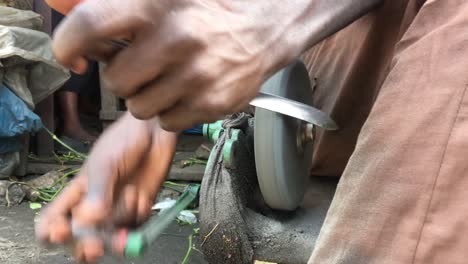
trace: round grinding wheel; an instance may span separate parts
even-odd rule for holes
[[[295,210],[300,204],[305,192],[307,179],[312,161],[312,141],[298,147],[297,139],[303,123],[297,119],[256,107],[255,115],[254,146],[257,175],[261,191],[265,201],[271,208],[281,210]],[[312,90],[307,70],[302,62],[296,62],[277,73],[263,85],[262,91],[311,105],[312,99]]]

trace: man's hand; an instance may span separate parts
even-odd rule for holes
[[[136,120],[128,114],[110,128],[106,132],[97,142],[79,175],[69,185],[42,213],[36,228],[36,233],[39,240],[55,244],[62,244],[72,240],[71,223],[84,227],[94,228],[109,225],[114,227],[125,226],[135,226],[142,223],[148,218],[153,201],[169,169],[175,149],[176,135],[162,130],[155,120],[145,121]],[[80,261],[93,262],[103,254],[103,242],[92,236],[83,238],[75,244],[74,255]]]
[[[290,0],[286,1],[258,0],[254,1],[230,0],[87,0],[76,7],[58,30],[55,37],[54,48],[58,61],[80,73],[86,69],[86,57],[110,62],[104,76],[110,89],[117,95],[127,99],[128,108],[135,117],[143,119],[159,116],[163,128],[174,131],[183,129],[197,123],[214,121],[224,115],[243,109],[257,94],[262,82],[276,71],[285,66],[305,50],[353,21],[383,0]],[[122,38],[131,41],[131,46],[120,52],[110,47],[109,40]]]
[[[87,0],[76,6],[56,32],[54,50],[59,62],[78,72],[83,72],[86,67],[86,57],[110,62],[104,75],[109,88],[117,95],[126,99],[129,111],[137,118],[146,119],[159,116],[163,128],[174,131],[183,129],[197,123],[214,121],[224,115],[243,109],[256,94],[265,79],[290,62],[308,48],[347,25],[379,4],[383,0],[293,0],[285,1],[259,0],[255,1],[229,0]],[[132,43],[129,47],[119,52],[108,44],[112,40],[126,39]]]
[[[145,0],[133,1],[111,0],[87,0],[74,9],[56,32],[54,43],[54,50],[59,62],[81,73],[86,67],[85,58],[109,59],[109,63],[104,75],[108,88],[117,95],[127,99],[128,110],[137,118],[144,119],[159,116],[163,128],[175,131],[186,128],[196,123],[213,121],[227,114],[243,109],[257,93],[263,81],[277,69],[286,64],[299,54],[300,50],[287,41],[283,35],[284,25],[271,16],[265,15],[268,10],[274,8],[270,0],[258,1],[215,1]],[[129,47],[118,53],[107,45],[110,39],[128,39],[131,43]]]

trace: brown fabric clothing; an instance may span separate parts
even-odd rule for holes
[[[390,69],[390,64],[394,55],[395,46],[408,27],[417,12],[419,5],[418,1],[394,0],[386,1],[382,7],[357,21],[326,40],[320,43],[304,54],[303,59],[309,70],[311,77],[317,82],[314,90],[313,105],[330,114],[340,127],[340,131],[332,132],[325,132],[318,130],[317,137],[314,144],[314,155],[312,171],[312,175],[321,176],[337,176],[341,175],[355,146],[358,135],[369,113],[377,95]]]
[[[314,97],[316,105],[331,113],[341,127],[341,132],[320,134],[316,146],[313,173],[317,175],[339,175],[342,167],[346,166],[309,263],[317,264],[360,263],[376,263],[380,264],[409,263],[425,264],[436,263],[468,263],[468,161],[468,96],[466,92],[468,80],[468,0],[438,0],[416,1],[393,0],[316,46],[305,57],[312,76],[318,79]]]

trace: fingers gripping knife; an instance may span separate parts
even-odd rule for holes
[[[312,98],[312,90],[307,70],[302,62],[296,62],[277,73],[264,83],[259,94],[250,104],[256,106],[255,117],[254,138],[255,160],[257,176],[262,195],[265,201],[271,208],[281,210],[294,210],[300,205],[306,189],[306,182],[312,161],[312,146],[316,127],[327,130],[334,130],[338,128],[335,122],[323,112],[311,106]],[[204,134],[216,141],[222,129],[220,122],[204,126]],[[232,142],[228,141],[225,148],[225,163],[228,167]]]

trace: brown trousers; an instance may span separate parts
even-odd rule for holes
[[[468,84],[468,1],[464,0],[388,0],[380,9],[364,17],[312,49],[305,57],[312,76],[317,79],[314,97],[316,105],[329,112],[341,126],[341,131],[319,134],[316,142],[313,175],[325,176],[343,174],[309,263],[322,264],[354,263],[359,264],[374,263],[378,264],[411,263],[423,264],[468,263],[468,95],[466,91]]]

